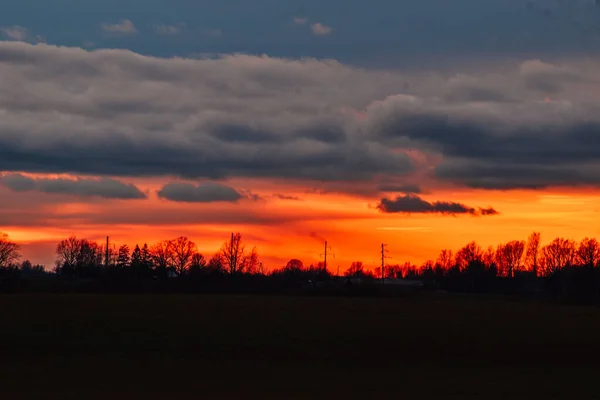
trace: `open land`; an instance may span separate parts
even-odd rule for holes
[[[411,296],[400,298],[299,297],[188,295],[60,295],[25,294],[0,296],[0,397],[8,399],[31,398],[91,399],[122,398],[296,399],[333,398],[446,398],[450,399],[555,398],[575,399],[596,398],[600,355],[600,308],[565,306],[478,296]]]

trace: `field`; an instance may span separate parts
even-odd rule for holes
[[[8,295],[0,297],[0,397],[8,399],[31,398],[89,399],[124,398],[294,399],[335,398],[447,398],[451,399],[552,398],[579,399],[596,397],[600,348],[600,309],[517,302],[504,299],[439,296],[388,299],[292,297],[89,295]]]

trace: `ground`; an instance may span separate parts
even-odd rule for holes
[[[185,398],[231,399],[400,398],[499,399],[503,398],[578,399],[596,397],[600,348],[600,308],[552,305],[473,296],[426,296],[398,298],[350,298],[159,295],[0,295],[0,397],[8,399]]]

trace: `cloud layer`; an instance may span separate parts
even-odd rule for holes
[[[207,182],[196,185],[188,183],[179,182],[167,183],[157,194],[159,197],[164,199],[178,202],[195,203],[228,202],[236,202],[244,197],[244,196],[233,188],[229,186],[213,182]]]
[[[492,208],[473,208],[457,202],[441,201],[429,202],[416,195],[407,195],[403,196],[398,196],[394,199],[382,198],[377,207],[381,212],[388,213],[398,213],[435,214],[455,215],[459,214],[482,215],[495,215],[499,213]]]
[[[75,195],[85,197],[99,197],[109,199],[143,199],[147,196],[139,190],[134,184],[127,184],[114,179],[106,178],[101,179],[83,178],[72,179],[58,178],[34,178],[15,173],[0,175],[0,185],[10,189],[16,192],[29,192],[31,191],[50,194],[60,194]]]
[[[490,189],[536,188],[551,186],[597,185],[600,181],[600,115],[598,111],[600,82],[598,63],[591,61],[552,65],[534,60],[495,70],[479,68],[465,75],[430,72],[372,71],[350,67],[331,60],[292,60],[234,54],[210,59],[159,59],[121,50],[86,51],[81,49],[0,41],[0,114],[0,171],[83,174],[113,176],[173,176],[186,179],[279,178],[324,182],[354,194],[361,185],[371,184],[380,191],[419,193],[408,185],[413,174],[420,174],[430,188],[439,183]]]

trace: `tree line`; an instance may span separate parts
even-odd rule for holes
[[[259,261],[257,252],[255,247],[248,252],[239,232],[223,243],[220,249],[213,257],[208,260],[199,252],[196,244],[186,237],[182,236],[172,240],[163,240],[151,246],[145,244],[141,246],[136,245],[132,252],[127,244],[119,247],[117,251],[86,239],[79,239],[73,236],[58,243],[56,250],[57,259],[55,272],[60,275],[73,275],[82,277],[96,274],[103,269],[130,270],[137,278],[159,278],[184,276],[191,273],[207,270],[234,275],[239,274],[255,274],[261,272],[262,265]]]
[[[297,286],[335,280],[334,274],[321,262],[305,266],[300,259],[292,259],[279,268],[268,271],[264,269],[256,248],[247,248],[240,233],[235,233],[225,240],[218,251],[208,259],[198,251],[197,245],[185,236],[152,244],[137,245],[131,250],[127,244],[116,249],[108,248],[93,241],[72,236],[59,242],[56,248],[56,264],[53,271],[47,271],[41,266],[25,261],[21,263],[21,247],[5,234],[0,234],[0,278],[46,276],[93,279],[109,276],[114,280],[142,281],[153,280],[162,281],[174,278],[210,281],[216,277],[258,277],[278,282],[294,282]],[[472,241],[456,251],[449,249],[441,250],[436,259],[427,261],[419,266],[410,263],[385,265],[382,272],[381,267],[369,269],[360,261],[354,261],[344,273],[348,282],[376,283],[382,279],[414,279],[423,281],[426,287],[475,292],[491,292],[502,286],[514,288],[525,281],[530,282],[561,284],[563,293],[566,283],[573,290],[582,290],[583,281],[586,290],[600,299],[600,243],[594,238],[585,238],[579,242],[558,237],[542,247],[540,232],[533,232],[527,240],[514,240],[485,248]]]

